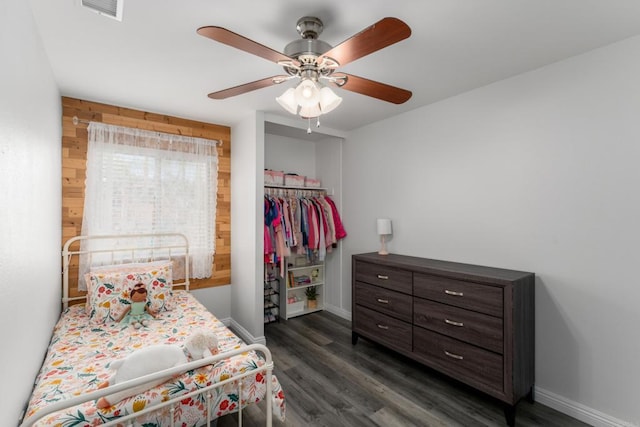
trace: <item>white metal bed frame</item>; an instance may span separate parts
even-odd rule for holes
[[[185,279],[181,282],[173,283],[172,287],[179,287],[183,286],[188,292],[190,283],[189,278],[189,246],[187,237],[183,234],[179,233],[158,233],[154,234],[130,234],[112,235],[78,236],[72,238],[65,242],[62,253],[63,263],[63,295],[62,297],[63,309],[68,308],[69,302],[86,299],[87,296],[69,297],[69,272],[71,260],[73,256],[79,257],[84,255],[88,256],[90,262],[92,254],[111,254],[111,264],[115,263],[115,255],[118,253],[131,255],[128,262],[145,261],[152,261],[156,260],[155,255],[156,251],[160,252],[168,251],[169,257],[175,252],[179,257],[184,257],[185,273]],[[141,247],[129,246],[107,249],[82,250],[82,242],[101,241],[110,241],[142,239],[143,238],[151,238],[160,239],[158,244],[154,245]],[[136,257],[136,253],[142,252],[151,253],[151,255],[146,255],[142,258]],[[77,241],[79,244],[80,248],[75,250],[70,249]],[[164,239],[173,239],[173,244],[163,243]],[[165,259],[167,255],[162,253],[159,256]]]
[[[21,423],[19,427],[30,427],[47,415],[124,390],[206,366],[213,365],[222,360],[250,351],[256,351],[263,355],[265,362],[263,366],[180,396],[146,407],[142,410],[105,423],[104,426],[122,425],[133,426],[136,419],[143,415],[171,406],[171,427],[175,426],[174,411],[178,403],[187,398],[205,394],[207,413],[207,427],[216,419],[210,415],[212,390],[237,381],[238,395],[242,397],[242,378],[261,372],[265,372],[266,389],[263,401],[266,406],[266,415],[265,426],[271,427],[273,414],[272,401],[272,389],[273,362],[270,350],[262,344],[253,344],[227,352],[218,354],[179,366],[160,371],[55,403],[39,410]],[[185,257],[185,280],[172,285],[176,287],[184,287],[189,292],[189,249],[187,237],[179,233],[163,233],[157,234],[79,236],[69,239],[65,244],[62,252],[63,262],[63,292],[62,301],[65,311],[71,301],[86,299],[86,296],[69,297],[69,271],[72,257],[97,253],[111,253],[112,259],[115,252],[131,253],[131,262],[136,262],[135,252],[151,252],[151,257],[145,256],[144,261],[153,261],[155,251],[169,251],[169,257],[174,250],[177,255]],[[85,250],[70,250],[71,245],[79,241],[116,239],[120,240],[159,237],[161,244],[143,247],[131,247],[111,249]],[[238,425],[242,427],[242,399],[238,401]],[[181,242],[177,244],[162,244],[163,238],[172,238]]]

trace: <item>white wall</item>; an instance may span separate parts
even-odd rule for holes
[[[200,289],[192,290],[191,292],[196,298],[203,305],[220,320],[227,324],[230,322],[231,317],[231,308],[230,304],[231,298],[231,285],[224,285],[211,288]]]
[[[231,203],[232,228],[231,247],[232,278],[231,299],[232,328],[246,341],[264,343],[263,302],[263,288],[262,284],[263,270],[262,241],[263,237],[262,208],[264,152],[264,122],[262,112],[246,118],[232,128],[231,185],[232,194]]]
[[[640,181],[640,36],[431,105],[355,131],[344,143],[344,216],[350,232],[345,249],[345,266],[351,254],[378,249],[374,223],[377,217],[391,217],[395,234],[389,246],[391,252],[536,272],[536,398],[599,425],[624,421],[640,426],[638,395],[640,341],[638,337],[640,286],[634,269],[640,262],[640,198],[638,188]],[[350,286],[350,267],[343,274],[344,286]]]
[[[317,178],[315,156],[315,143],[310,141],[303,141],[287,137],[265,134],[265,159],[264,168],[280,171],[287,173],[294,173],[312,178]]]
[[[59,94],[27,2],[20,0],[7,0],[0,3],[0,54],[3,59],[0,68],[0,196],[2,206],[0,210],[0,276],[2,280],[0,287],[0,341],[4,346],[0,359],[0,376],[4,385],[0,390],[0,426],[15,426],[30,394],[33,381],[40,367],[55,323],[60,311],[61,279],[60,244],[61,238],[61,107]]]
[[[327,189],[327,193],[335,203],[339,213],[342,214],[342,146],[343,138],[331,137],[322,140],[316,143],[316,164],[317,176],[321,178],[321,185]],[[341,281],[343,268],[342,259],[343,239],[326,256],[325,275],[325,292],[324,299],[325,309],[348,320],[351,319],[350,286],[343,286]]]

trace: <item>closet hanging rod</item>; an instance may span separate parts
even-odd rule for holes
[[[320,191],[327,191],[327,188],[321,187],[307,187],[293,186],[273,185],[265,184],[264,187],[267,188],[281,189],[290,190],[301,190]]]
[[[326,188],[308,187],[285,187],[281,186],[265,185],[265,194],[278,196],[276,195],[311,196],[323,195],[326,196],[334,196],[333,192],[329,193],[329,192]]]

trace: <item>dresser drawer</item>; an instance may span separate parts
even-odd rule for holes
[[[499,317],[503,317],[503,291],[501,287],[485,285],[424,274],[415,273],[414,276],[414,287],[413,294],[416,296],[475,311]]]
[[[356,261],[354,266],[355,270],[355,280],[358,281],[375,285],[408,294],[412,294],[412,281],[413,273],[409,271],[387,266],[379,265],[360,261]]]
[[[414,331],[414,355],[429,365],[453,377],[474,385],[487,391],[502,392],[503,388],[503,359],[501,355],[494,353],[437,333],[415,326]]]
[[[503,353],[503,320],[500,318],[428,300],[420,298],[414,298],[414,311],[413,324],[473,344],[498,353]]]
[[[360,333],[365,336],[375,338],[376,341],[398,350],[405,351],[411,351],[412,347],[412,325],[410,324],[362,306],[356,305],[353,321],[353,330]]]
[[[411,295],[400,293],[376,286],[359,282],[355,282],[355,294],[354,296],[356,304],[364,306],[407,322],[411,322],[413,317],[412,312],[413,299]]]

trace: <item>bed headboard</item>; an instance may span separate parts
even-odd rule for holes
[[[91,260],[98,257],[102,260],[101,264],[120,264],[172,259],[170,260],[179,261],[184,268],[184,278],[174,279],[173,287],[184,287],[188,292],[189,288],[189,246],[187,237],[180,233],[160,233],[154,234],[97,235],[93,236],[77,236],[70,239],[65,243],[62,251],[63,265],[63,290],[62,299],[63,309],[67,308],[70,302],[87,299],[85,295],[70,297],[69,293],[70,283],[70,269],[80,267],[80,257],[87,257],[89,265],[93,264]]]

